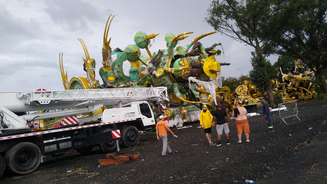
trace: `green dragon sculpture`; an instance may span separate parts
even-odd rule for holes
[[[134,40],[135,44],[127,46],[124,50],[117,48],[113,50],[111,46],[111,38],[109,34],[110,27],[114,18],[113,16],[109,16],[106,22],[103,37],[102,57],[103,59],[99,74],[102,80],[101,86],[95,77],[95,60],[91,57],[83,40],[79,39],[85,55],[83,68],[86,73],[86,77],[72,77],[69,81],[63,65],[63,53],[59,57],[59,62],[62,80],[65,89],[73,89],[80,88],[84,89],[95,88],[129,87],[134,86],[167,86],[170,99],[170,104],[178,107],[193,104],[207,103],[210,104],[216,99],[215,92],[218,87],[217,82],[220,76],[221,64],[217,61],[215,56],[220,55],[221,50],[215,48],[221,44],[214,44],[209,48],[204,47],[200,40],[208,36],[215,34],[215,32],[211,32],[200,35],[194,38],[191,43],[185,46],[179,45],[179,42],[189,37],[193,32],[185,32],[175,35],[171,33],[165,35],[166,49],[160,49],[156,52],[151,52],[149,47],[152,39],[156,38],[159,34],[147,34],[143,32],[137,32],[134,36]],[[129,61],[130,67],[128,76],[124,74],[124,63]],[[209,87],[214,86],[214,94]]]

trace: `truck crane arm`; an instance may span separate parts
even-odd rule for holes
[[[148,88],[144,87],[142,88],[119,88],[97,89],[89,89],[57,91],[18,92],[16,93],[0,93],[0,113],[2,116],[0,124],[0,134],[3,129],[23,129],[28,128],[28,122],[32,120],[44,119],[57,117],[61,117],[89,112],[93,112],[98,106],[119,106],[123,103],[127,103],[137,101],[161,101],[168,100],[167,87],[150,87]],[[25,115],[18,115],[23,114]]]

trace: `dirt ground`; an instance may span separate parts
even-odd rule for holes
[[[161,145],[155,138],[155,134],[151,133],[143,135],[138,146],[132,149],[125,148],[121,152],[139,152],[143,158],[138,161],[133,161],[116,166],[98,167],[97,159],[104,158],[104,154],[95,153],[87,156],[81,156],[75,153],[71,153],[67,156],[46,162],[35,172],[24,176],[20,176],[8,173],[0,182],[5,184],[34,183],[48,184],[53,183],[69,183],[78,184],[89,183],[93,184],[112,183],[128,184],[135,183],[226,183],[244,183],[245,179],[250,179],[260,184],[295,183],[301,184],[310,183],[327,183],[327,130],[326,119],[327,109],[325,101],[313,101],[300,104],[300,116],[303,121],[286,127],[276,118],[274,132],[268,131],[261,117],[250,118],[252,143],[237,145],[234,123],[230,124],[233,141],[231,145],[220,147],[210,147],[206,145],[204,133],[198,128],[198,124],[193,124],[192,128],[173,130],[179,135],[179,139],[169,138],[171,146],[177,152],[166,157],[160,157]],[[296,120],[289,120],[296,123]]]

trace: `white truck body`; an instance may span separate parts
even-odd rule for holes
[[[121,88],[78,90],[54,91],[41,91],[25,93],[20,92],[14,93],[0,93],[0,178],[6,169],[18,174],[27,174],[36,170],[39,166],[44,156],[62,153],[70,149],[73,149],[82,154],[90,152],[95,148],[97,148],[104,152],[108,152],[119,150],[119,142],[128,147],[134,146],[138,143],[139,131],[155,124],[154,114],[148,102],[146,101],[160,101],[167,100],[167,91],[166,87],[152,87],[148,88]],[[34,127],[35,123],[40,125],[45,122],[50,126]]]
[[[188,110],[187,115],[185,119],[182,119],[181,115],[180,117],[180,114],[176,114],[173,118],[169,120],[169,126],[172,127],[177,127],[181,128],[183,125],[183,123],[190,122],[195,122],[199,120],[200,110],[194,110],[193,111],[189,111]]]
[[[122,107],[106,109],[104,111],[101,118],[102,122],[113,122],[113,123],[125,121],[133,121],[139,119],[141,120],[144,127],[155,125],[155,121],[154,114],[150,107],[149,103],[146,101],[140,101],[136,102],[132,102],[124,105],[122,105]]]
[[[20,92],[0,93],[0,113],[3,117],[0,126],[0,134],[2,129],[22,129],[27,128],[28,122],[32,120],[45,119],[55,117],[62,117],[94,111],[98,106],[112,106],[113,108],[106,110],[110,112],[112,120],[105,119],[108,121],[115,121],[125,119],[124,115],[122,115],[120,110],[115,110],[115,108],[121,106],[122,103],[126,103],[147,100],[152,101],[163,100],[167,100],[167,89],[164,87],[151,87],[149,88],[120,88],[100,89],[53,91],[32,92],[26,93]],[[131,114],[134,109],[136,114],[139,114],[140,118],[140,110],[138,110],[137,105],[134,105],[135,108],[130,108]],[[15,115],[23,113],[25,115]],[[145,117],[141,119],[147,121]],[[150,124],[150,120],[145,124]],[[117,119],[120,115],[121,119]],[[94,117],[94,120],[99,117]]]

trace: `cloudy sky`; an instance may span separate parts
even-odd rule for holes
[[[98,69],[101,64],[102,58],[101,53],[103,29],[107,18],[110,14],[115,15],[110,32],[113,48],[119,47],[123,49],[129,44],[133,44],[133,36],[135,32],[142,31],[149,33],[160,33],[159,37],[152,42],[151,50],[155,51],[164,47],[164,34],[169,33],[178,33],[188,31],[194,32],[193,36],[180,43],[185,46],[198,34],[214,30],[204,21],[210,4],[210,0],[137,0],[100,0],[94,1],[80,0],[0,0],[0,78],[0,91],[30,91],[39,88],[58,90],[63,89],[58,64],[58,52],[64,52],[64,65],[69,77],[76,75],[85,75],[82,68],[82,50],[77,39],[83,37],[91,54],[96,60]],[[230,66],[224,67],[222,72],[225,77],[232,76],[236,77],[248,73],[251,68],[250,61],[250,53],[252,49],[239,42],[233,40],[218,33],[216,35],[208,37],[202,40],[205,47],[217,42],[222,42],[224,53],[216,59],[222,62],[231,62]],[[101,81],[100,77],[96,77]]]

